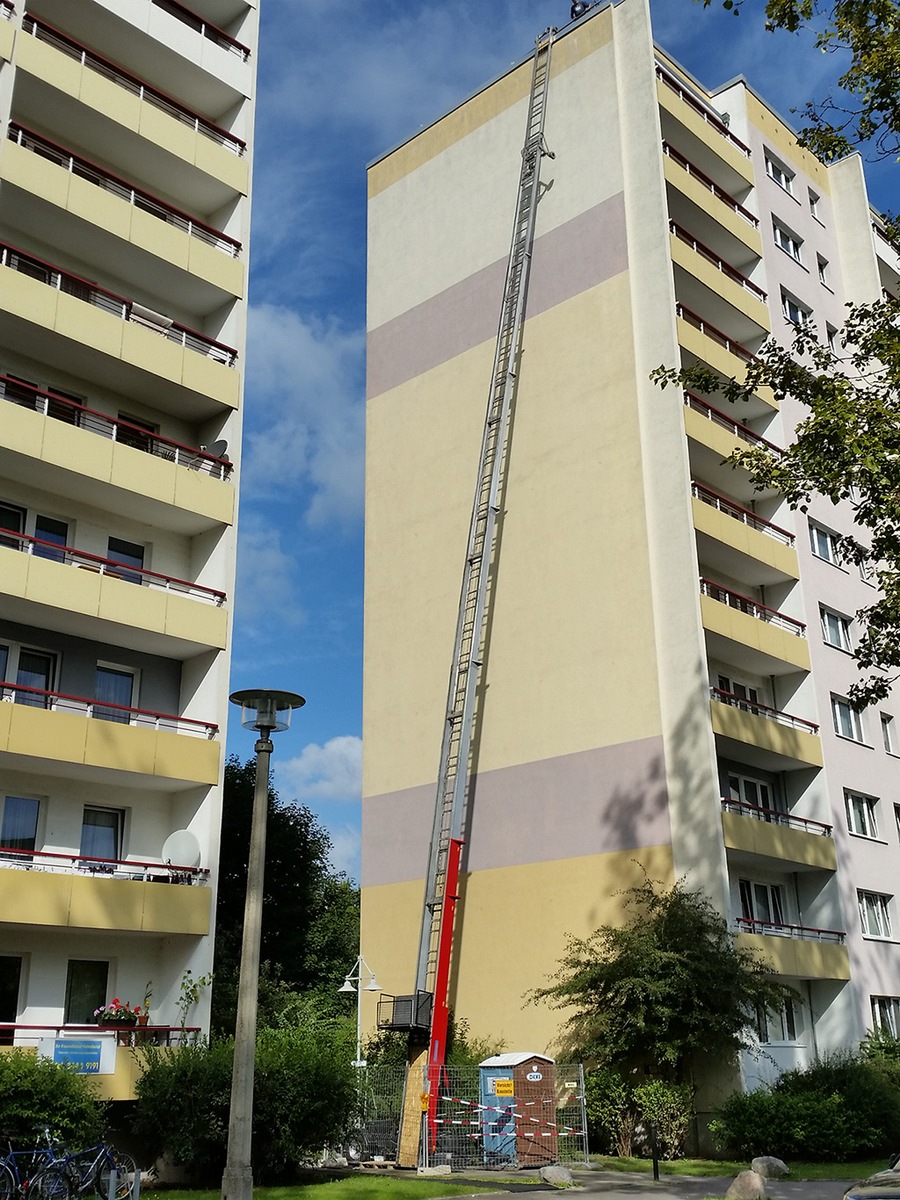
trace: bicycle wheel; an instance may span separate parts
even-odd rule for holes
[[[4,1163],[0,1165],[0,1200],[13,1200],[17,1193],[17,1187],[15,1179],[11,1170]]]
[[[27,1194],[29,1198],[36,1197],[40,1200],[71,1200],[72,1194],[72,1183],[69,1175],[64,1169],[55,1167],[47,1167],[37,1172],[28,1183]]]
[[[100,1167],[95,1178],[95,1189],[99,1200],[108,1200],[111,1169],[116,1168],[115,1200],[130,1200],[138,1167],[133,1157],[120,1151],[111,1149]]]

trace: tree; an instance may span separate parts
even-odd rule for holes
[[[772,978],[770,966],[754,952],[737,945],[734,935],[703,893],[688,889],[683,879],[667,890],[659,890],[649,879],[625,893],[630,919],[621,927],[604,925],[587,939],[570,938],[553,983],[532,993],[530,998],[557,1008],[575,1006],[563,1025],[562,1052],[626,1071],[647,1067],[655,1074],[678,1079],[689,1078],[693,1057],[700,1051],[729,1060],[739,1049],[756,1044],[750,1031],[759,1008],[778,1010],[792,991]]]
[[[878,157],[896,157],[900,151],[900,94],[897,83],[900,73],[900,10],[894,0],[766,0],[764,8],[767,29],[796,32],[805,27],[813,27],[815,47],[825,53],[846,52],[850,58],[849,65],[837,81],[841,94],[807,104],[803,113],[809,125],[801,133],[801,142],[826,161],[832,161],[863,145]],[[746,0],[722,0],[723,7],[739,15]],[[700,0],[708,8],[715,0]]]
[[[835,539],[842,559],[857,565],[879,585],[880,594],[873,604],[857,613],[861,630],[854,656],[865,675],[850,688],[850,699],[858,709],[885,698],[900,674],[900,343],[896,327],[900,306],[895,300],[875,304],[851,306],[842,334],[843,349],[819,344],[812,326],[797,326],[791,347],[781,347],[770,338],[749,365],[743,382],[723,381],[716,373],[697,364],[682,370],[660,369],[653,375],[663,387],[671,383],[705,392],[721,391],[734,404],[748,400],[761,386],[771,387],[778,399],[790,394],[808,408],[808,414],[798,426],[792,444],[783,452],[757,447],[736,450],[729,461],[749,472],[757,489],[772,488],[782,493],[793,508],[805,511],[813,495],[819,493],[835,503],[846,499],[852,504],[857,525],[866,532],[862,539],[848,534]]]
[[[335,872],[328,861],[332,840],[307,806],[281,803],[275,790],[268,788],[268,817],[261,945],[260,1024],[272,1023],[290,1003],[291,992],[315,990],[322,1005],[338,1013],[346,1007],[346,999],[336,992],[353,960],[359,936],[359,891],[343,872]],[[220,1033],[233,1031],[242,933],[250,829],[255,777],[255,759],[243,763],[234,755],[226,762],[217,917],[213,1003],[213,1028]]]

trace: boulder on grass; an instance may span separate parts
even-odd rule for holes
[[[540,1168],[539,1173],[541,1179],[552,1186],[562,1188],[572,1187],[574,1181],[571,1171],[567,1168],[558,1164],[552,1164]]]
[[[734,1180],[726,1193],[726,1200],[763,1200],[766,1196],[765,1181],[764,1177],[751,1169],[740,1173]]]
[[[760,1156],[754,1158],[751,1163],[751,1169],[767,1179],[779,1179],[786,1178],[789,1174],[789,1169],[782,1159],[772,1156]]]

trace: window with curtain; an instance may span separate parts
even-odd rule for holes
[[[50,697],[39,693],[52,691],[55,671],[55,656],[49,653],[22,648],[19,652],[16,682],[18,686],[15,697],[16,703],[36,707],[50,707]],[[18,690],[23,688],[39,689],[38,692]]]
[[[40,803],[36,798],[22,797],[7,795],[3,802],[3,815],[0,824],[0,844],[4,849],[4,858],[30,860],[30,854],[18,855],[5,852],[10,851],[34,851],[36,847],[36,840]]]
[[[108,961],[82,960],[69,960],[67,970],[65,1005],[64,1019],[66,1023],[81,1024],[91,1024],[95,1022],[94,1011],[105,1004],[107,996],[109,965]]]
[[[86,807],[83,812],[80,851],[81,856],[102,859],[116,859],[120,858],[122,819],[121,811],[103,808]]]
[[[45,558],[58,562],[65,562],[65,555],[63,549],[67,544],[69,528],[67,523],[48,517],[37,515],[35,521],[35,537],[41,544],[34,543],[33,554],[37,557]]]
[[[98,719],[121,723],[130,723],[130,714],[127,710],[133,703],[135,676],[133,672],[124,669],[98,664],[96,672],[95,689],[95,701],[93,709],[93,716]],[[125,708],[105,707],[105,705],[117,705]]]
[[[120,569],[125,566],[141,569],[144,565],[144,547],[115,537],[108,537],[107,557],[118,566],[114,574],[123,580],[140,585],[143,577],[136,571],[131,571]]]

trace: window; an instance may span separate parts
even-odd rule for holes
[[[153,439],[152,435],[158,432],[158,426],[124,412],[119,412],[118,420],[127,424],[116,424],[116,441],[146,452],[152,452],[153,446]]]
[[[893,725],[894,719],[890,714],[881,713],[880,717],[883,745],[886,752],[891,754],[895,754],[894,743],[894,738]]]
[[[0,644],[0,680],[7,683],[7,673],[9,666],[9,647],[5,645]],[[5,693],[3,698],[6,698]]]
[[[18,667],[16,675],[16,684],[15,703],[39,707],[50,707],[51,697],[47,694],[53,690],[56,661],[55,655],[40,651],[20,648],[18,656]]]
[[[820,196],[811,189],[808,189],[809,208],[810,212],[814,219],[821,222],[821,218],[819,210]]]
[[[850,652],[852,648],[850,634],[851,619],[841,614],[826,608],[820,605],[820,615],[824,641],[830,645],[845,651]]]
[[[775,243],[779,247],[797,262],[802,264],[802,240],[773,218],[773,230]]]
[[[746,920],[768,925],[781,926],[786,925],[785,918],[784,890],[782,885],[762,883],[741,879],[739,883],[739,888],[742,916]]]
[[[130,723],[131,713],[127,710],[133,706],[136,680],[135,673],[128,669],[98,663],[95,681],[95,701],[93,709],[93,716],[98,719],[121,723]],[[105,708],[104,702],[111,706]]]
[[[871,1005],[873,1024],[874,1028],[895,1037],[900,1036],[900,997],[871,996]]]
[[[789,293],[783,289],[781,293],[783,314],[786,320],[798,326],[803,326],[809,323],[813,312]]]
[[[836,565],[840,565],[840,558],[837,535],[821,526],[810,522],[809,527],[810,543],[813,555]]]
[[[786,998],[781,1008],[776,1010],[766,1009],[760,1006],[757,1010],[757,1034],[760,1042],[764,1044],[794,1042],[798,1041],[798,1031],[801,1027],[799,1018],[800,1014],[799,1008],[790,998]]]
[[[33,556],[49,559],[56,562],[65,562],[65,554],[63,549],[54,549],[54,547],[65,548],[68,538],[68,524],[48,517],[38,515],[35,519],[35,537],[39,542],[48,544],[33,544]]]
[[[67,970],[64,1021],[68,1023],[81,1024],[93,1024],[95,1010],[105,1005],[108,985],[109,963],[105,961],[83,960],[69,960]]]
[[[120,859],[122,822],[123,814],[118,810],[86,806],[83,812],[80,851],[81,856],[109,860]]]
[[[837,329],[830,325],[826,325],[826,337],[828,349],[834,354],[840,353],[840,344]]]
[[[0,530],[9,532],[5,536],[0,533],[0,545],[13,549],[22,550],[25,545],[19,537],[9,536],[9,533],[18,534],[24,533],[26,510],[20,507],[0,500]]]
[[[898,839],[900,839],[900,805],[895,804],[894,807],[895,822],[897,827]]]
[[[19,1012],[19,996],[22,966],[22,959],[18,957],[2,955],[0,959],[0,1022],[15,1023]],[[0,1045],[14,1045],[14,1030],[0,1031]]]
[[[765,152],[765,158],[766,170],[769,177],[785,191],[793,196],[793,187],[794,173],[783,163],[768,152]]]
[[[859,742],[864,742],[862,725],[860,713],[851,707],[849,701],[845,698],[832,695],[831,701],[834,729],[839,736]]]
[[[746,777],[729,771],[728,784],[730,798],[735,801],[739,801],[757,808],[768,810],[771,814],[776,808],[776,803],[771,786],[768,782],[754,777]]]
[[[29,862],[31,856],[27,854],[6,853],[6,851],[35,851],[36,845],[40,802],[34,798],[7,795],[4,799],[2,821],[0,825],[0,845],[3,849],[3,858]]]
[[[758,689],[720,674],[717,678],[717,687],[722,691],[726,692],[740,700],[747,701],[751,704],[755,704],[759,702]]]
[[[821,255],[817,255],[817,267],[818,277],[821,284],[830,289],[829,265],[828,260],[824,259]]]
[[[845,802],[849,829],[851,833],[868,838],[878,838],[876,816],[877,798],[845,790]]]
[[[49,397],[47,404],[47,415],[54,419],[77,426],[81,424],[84,413],[84,405],[85,397],[56,388],[50,387],[47,389]]]
[[[108,542],[107,557],[117,564],[142,569],[144,565],[144,546],[109,536]],[[142,576],[134,571],[116,570],[116,576],[128,582],[141,584]]]
[[[892,897],[883,894],[858,890],[858,901],[862,931],[865,936],[879,938],[891,938],[891,926],[889,905]]]

